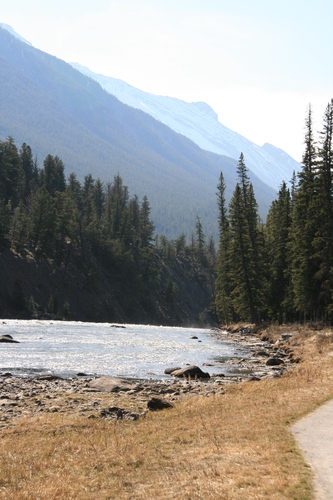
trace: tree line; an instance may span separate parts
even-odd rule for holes
[[[290,189],[284,181],[280,188],[277,199],[272,203],[265,224],[259,219],[257,205],[243,155],[238,159],[238,181],[227,211],[224,194],[225,186],[222,172],[220,177],[217,191],[219,211],[219,243],[215,303],[216,315],[220,323],[242,320],[258,323],[263,319],[281,322],[300,320],[323,320],[333,322],[333,181],[332,177],[333,159],[332,135],[333,131],[333,99],[325,111],[318,144],[314,138],[311,105],[308,111],[306,122],[305,147],[300,172],[291,179]]]
[[[40,169],[30,147],[25,143],[18,149],[13,138],[9,137],[6,141],[0,141],[0,252],[8,250],[40,259],[47,259],[55,266],[74,266],[82,270],[92,288],[96,287],[98,263],[102,263],[108,274],[108,278],[117,282],[126,282],[131,288],[131,293],[143,296],[150,293],[150,285],[158,283],[162,265],[173,266],[176,259],[189,259],[198,265],[205,280],[213,272],[216,261],[215,245],[211,237],[207,245],[199,216],[188,245],[184,233],[175,241],[170,241],[164,236],[155,235],[154,224],[150,217],[150,205],[146,195],[140,203],[137,196],[130,197],[128,189],[118,173],[109,184],[88,174],[81,183],[74,172],[66,180],[64,164],[58,156],[47,155]],[[177,286],[170,279],[165,283],[161,283],[166,299],[171,303],[177,296]]]

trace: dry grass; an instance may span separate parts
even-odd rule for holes
[[[208,398],[194,397],[176,405],[174,409],[148,415],[146,419],[134,422],[109,422],[76,417],[53,415],[19,421],[14,429],[3,431],[0,437],[0,498],[11,499],[151,499],[312,499],[311,472],[304,462],[288,429],[291,423],[333,396],[333,357],[327,354],[333,350],[333,335],[331,331],[303,330],[297,332],[287,347],[303,359],[291,372],[279,379],[245,383],[228,387],[225,394]],[[274,336],[282,334],[272,329],[265,334]]]

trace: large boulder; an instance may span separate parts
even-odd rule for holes
[[[172,404],[166,401],[159,398],[153,397],[148,401],[147,406],[151,411],[156,411],[165,409],[170,408],[174,407],[173,406]]]
[[[166,374],[171,375],[174,371],[181,370],[181,367],[169,367],[171,368],[167,368],[164,370],[164,374]]]
[[[18,343],[20,342],[15,340],[11,337],[12,336],[7,334],[5,335],[0,335],[0,342],[3,343]]]
[[[138,385],[136,381],[123,378],[107,376],[103,376],[93,380],[89,383],[89,387],[96,389],[102,392],[119,392],[124,391],[126,392],[135,389]]]
[[[266,365],[269,366],[276,366],[284,364],[284,362],[281,358],[277,357],[271,357],[273,358],[269,358],[266,362]]]
[[[198,366],[192,365],[193,366],[188,366],[182,369],[176,370],[171,373],[171,375],[177,377],[177,378],[198,379],[209,379],[210,377],[209,373],[205,372],[202,371]]]

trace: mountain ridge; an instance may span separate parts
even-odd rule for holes
[[[122,102],[134,108],[142,110],[168,126],[173,130],[190,139],[205,150],[237,159],[240,151],[244,153],[247,163],[247,167],[265,183],[274,189],[278,189],[283,180],[287,182],[291,180],[294,170],[298,172],[300,165],[293,158],[281,149],[267,143],[262,146],[256,144],[228,128],[218,121],[218,114],[206,102],[195,102],[189,103],[176,98],[151,94],[138,89],[121,80],[95,73],[78,63],[69,63],[76,69],[99,83],[108,92],[116,97]]]
[[[124,104],[104,90],[100,85],[59,59],[22,42],[5,30],[0,28],[0,138],[6,139],[10,134],[18,144],[27,142],[40,162],[48,154],[57,155],[64,161],[66,175],[75,170],[80,180],[89,173],[107,183],[119,173],[130,190],[141,198],[147,194],[151,207],[151,216],[155,223],[157,233],[176,239],[182,231],[189,237],[195,226],[195,217],[199,214],[206,235],[217,235],[217,206],[215,193],[219,175],[223,171],[227,185],[226,198],[230,200],[236,181],[236,160],[201,150],[196,144],[145,113]],[[262,217],[266,214],[276,192],[251,175]]]

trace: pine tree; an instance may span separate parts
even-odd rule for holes
[[[155,229],[154,224],[150,219],[150,208],[147,196],[145,195],[142,202],[141,206],[140,215],[140,239],[141,247],[145,248],[150,247],[153,239],[153,233]]]
[[[317,166],[317,154],[313,135],[312,124],[312,112],[310,105],[306,121],[305,150],[302,160],[302,169],[298,176],[298,187],[293,186],[292,206],[291,253],[291,272],[293,287],[295,308],[302,313],[305,322],[309,311],[314,318],[318,307],[318,301],[319,293],[318,282],[315,277],[318,270],[318,259],[315,258],[313,246],[316,232],[315,214],[318,204],[318,200],[315,185],[315,177]]]
[[[54,197],[57,191],[62,192],[66,189],[66,185],[64,173],[64,166],[62,160],[57,156],[53,157],[49,153],[44,161],[44,168],[42,174],[42,182],[45,187],[51,196]]]
[[[217,188],[218,208],[219,238],[219,243],[217,267],[217,277],[215,285],[216,290],[215,297],[215,311],[219,322],[227,324],[231,321],[232,317],[231,292],[230,281],[230,254],[230,239],[229,224],[225,202],[225,191],[226,187],[223,175],[223,173],[221,172]]]
[[[31,186],[35,177],[35,169],[33,157],[32,152],[30,146],[25,143],[23,143],[20,150],[20,157],[22,165],[25,175],[25,182],[24,199],[26,200],[29,195],[31,190]]]
[[[254,283],[255,279],[255,272],[252,257],[251,242],[247,222],[246,213],[242,191],[238,183],[237,184],[229,206],[230,220],[230,233],[231,237],[230,252],[230,256],[231,268],[229,273],[232,289],[231,293],[233,306],[236,312],[242,320],[251,319],[251,322],[255,323],[257,318],[256,312]]]
[[[14,211],[12,219],[11,228],[11,244],[13,248],[20,252],[24,250],[27,244],[28,232],[28,217],[26,209],[21,198],[18,208],[17,207]]]
[[[54,205],[53,200],[44,186],[42,186],[35,195],[32,202],[31,211],[29,215],[29,237],[33,251],[40,255],[44,255],[49,257],[53,257],[54,251],[54,239],[55,233],[54,226],[55,220]]]
[[[197,238],[196,243],[196,250],[198,262],[203,266],[207,265],[206,251],[205,242],[205,237],[202,226],[201,221],[199,216],[197,214],[195,223],[196,235]]]
[[[320,290],[319,301],[320,308],[324,310],[327,316],[331,316],[332,304],[333,278],[333,218],[332,195],[333,143],[332,145],[333,123],[333,98],[325,110],[323,127],[318,155],[318,162],[316,172],[315,189],[318,194],[316,198],[315,215],[315,225],[317,229],[313,244],[315,251],[315,257],[319,263],[319,268],[315,276]]]
[[[237,169],[240,182],[236,187],[233,197],[229,206],[230,222],[229,260],[230,264],[229,276],[231,283],[231,296],[234,309],[241,319],[249,319],[253,322],[258,323],[265,308],[266,282],[266,274],[264,254],[264,241],[262,231],[259,231],[259,224],[258,209],[252,185],[249,180],[243,154],[241,153]]]
[[[105,207],[105,200],[106,198],[104,188],[104,183],[98,178],[96,181],[93,189],[96,212],[98,219],[101,220],[104,213]]]
[[[0,200],[1,198],[6,206],[10,202],[11,210],[17,207],[25,188],[25,175],[22,166],[22,162],[14,141],[12,137],[8,137],[6,141],[0,141]]]
[[[270,317],[274,320],[278,320],[279,324],[291,317],[292,311],[292,304],[289,297],[291,284],[290,272],[288,274],[288,268],[290,260],[289,255],[289,238],[291,227],[291,199],[290,192],[284,181],[279,191],[278,200],[273,201],[268,214],[265,231],[267,252],[268,256],[269,282],[269,307]]]

